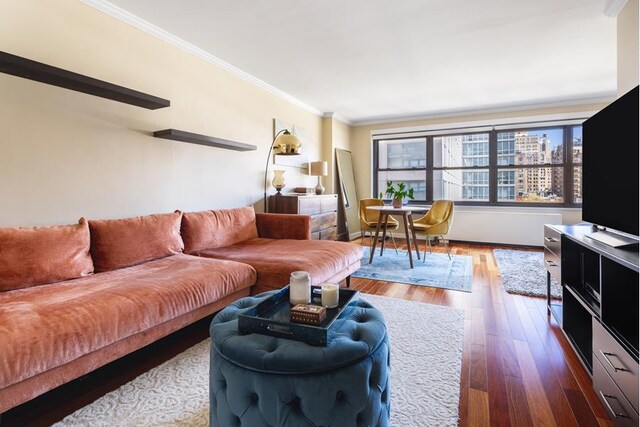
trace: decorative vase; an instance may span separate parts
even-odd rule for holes
[[[274,170],[274,176],[272,182],[273,187],[276,189],[278,194],[280,194],[280,192],[285,186],[284,174],[285,170]]]
[[[400,198],[394,198],[392,202],[392,206],[395,208],[401,208],[403,205],[403,200]]]

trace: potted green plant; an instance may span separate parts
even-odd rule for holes
[[[385,194],[392,199],[392,204],[394,208],[398,208],[402,207],[404,199],[414,200],[414,188],[407,188],[405,184],[401,182],[396,185],[394,185],[392,181],[387,181],[387,186]]]

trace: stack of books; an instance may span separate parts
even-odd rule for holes
[[[308,304],[298,304],[290,309],[290,321],[294,323],[301,323],[313,325],[319,325],[325,320],[326,316],[326,308],[321,306]]]

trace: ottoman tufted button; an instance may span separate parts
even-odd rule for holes
[[[259,397],[257,393],[253,392],[250,396],[250,400],[253,405],[257,404]]]
[[[300,398],[297,396],[295,396],[288,404],[292,410],[299,410],[300,408]]]
[[[336,393],[336,402],[339,403],[345,400],[346,396],[344,392],[340,390]]]

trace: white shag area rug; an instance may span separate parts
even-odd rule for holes
[[[547,272],[544,266],[544,253],[537,251],[507,250],[501,249],[494,249],[493,251],[500,273],[504,287],[507,292],[521,295],[547,297]],[[552,278],[551,283],[551,298],[560,299],[562,295],[562,290],[560,284]]]
[[[385,297],[362,294],[363,298],[368,300],[384,314],[391,342],[391,425],[399,427],[448,426],[457,426],[464,322],[463,310]],[[54,426],[60,427],[83,426],[92,427],[121,426],[125,427],[158,426],[204,427],[209,425],[209,400],[208,387],[210,339],[200,343],[68,416]]]

